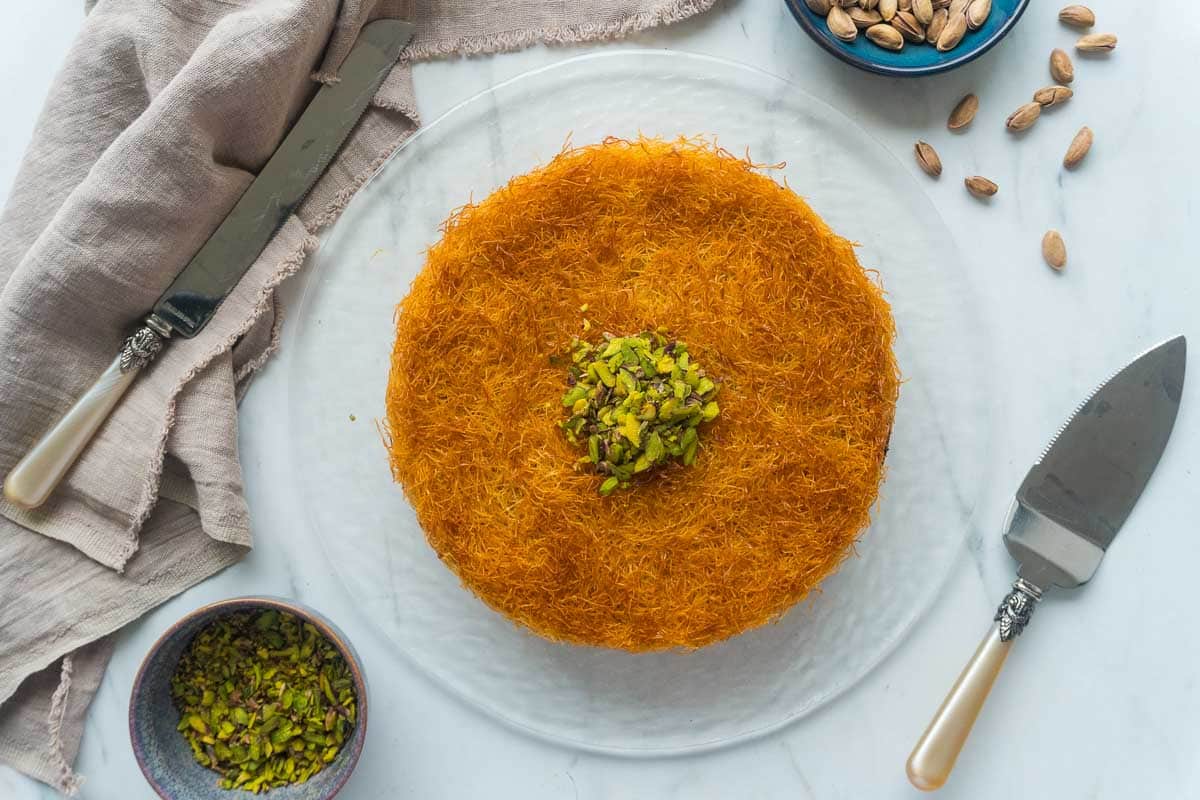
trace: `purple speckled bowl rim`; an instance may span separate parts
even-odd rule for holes
[[[297,602],[277,597],[252,595],[225,599],[204,605],[183,616],[161,634],[142,659],[131,688],[128,716],[129,733],[135,760],[148,783],[162,800],[175,800],[160,784],[149,768],[136,734],[135,700],[141,693],[147,667],[154,655],[187,624],[205,618],[215,618],[224,612],[233,613],[248,607],[271,608],[293,614],[312,624],[337,647],[351,670],[355,686],[357,705],[356,723],[350,741],[347,767],[325,797],[332,798],[338,794],[355,770],[363,748],[368,722],[367,688],[364,674],[356,653],[347,638],[333,622],[316,610]]]

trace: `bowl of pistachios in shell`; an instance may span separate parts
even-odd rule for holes
[[[327,800],[338,793],[357,764],[366,732],[367,703],[365,679],[356,654],[344,635],[321,614],[297,603],[270,597],[242,597],[217,602],[193,611],[168,629],[149,651],[135,678],[128,712],[134,755],[148,782],[160,797],[172,800],[228,800],[244,793],[266,794],[279,800]]]
[[[943,72],[974,60],[993,47],[1015,26],[1030,0],[784,0],[799,24],[818,45],[841,60],[866,71],[896,77],[912,77]]]

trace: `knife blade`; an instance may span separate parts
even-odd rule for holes
[[[935,790],[945,783],[1014,641],[1024,629],[1047,587],[1074,588],[1092,579],[1104,555],[1143,492],[1167,445],[1177,416],[1186,370],[1186,338],[1179,336],[1162,343],[1132,361],[1089,394],[1061,428],[1022,481],[1005,525],[1004,542],[1019,566],[1017,579],[995,613],[993,626],[961,674],[910,755],[907,767],[908,779],[919,789]]]
[[[398,20],[378,20],[364,26],[353,48],[343,61],[337,82],[322,86],[265,165],[214,232],[158,300],[140,328],[129,337],[118,355],[92,386],[5,476],[4,498],[21,508],[34,508],[45,502],[137,375],[151,363],[172,334],[190,338],[198,333],[315,183],[357,123],[414,32],[411,24]]]

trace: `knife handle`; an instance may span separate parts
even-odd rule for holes
[[[30,450],[7,475],[3,487],[4,497],[13,504],[24,509],[33,509],[43,504],[65,475],[141,370],[147,366],[159,351],[171,329],[152,314],[146,324],[127,339],[121,352],[67,412]]]
[[[908,777],[913,786],[924,791],[933,791],[945,784],[997,677],[1006,661],[1012,641],[1022,632],[1041,596],[1041,589],[1019,578],[996,612],[994,625],[961,673],[910,755],[906,767]]]

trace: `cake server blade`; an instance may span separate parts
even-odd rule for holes
[[[1040,589],[1052,584],[1069,589],[1089,580],[1145,488],[1170,437],[1178,410],[1186,370],[1186,340],[1181,336],[1162,343],[1131,362],[1096,389],[1076,410],[1022,481],[1003,537],[1010,553],[1021,563],[1019,575]]]

